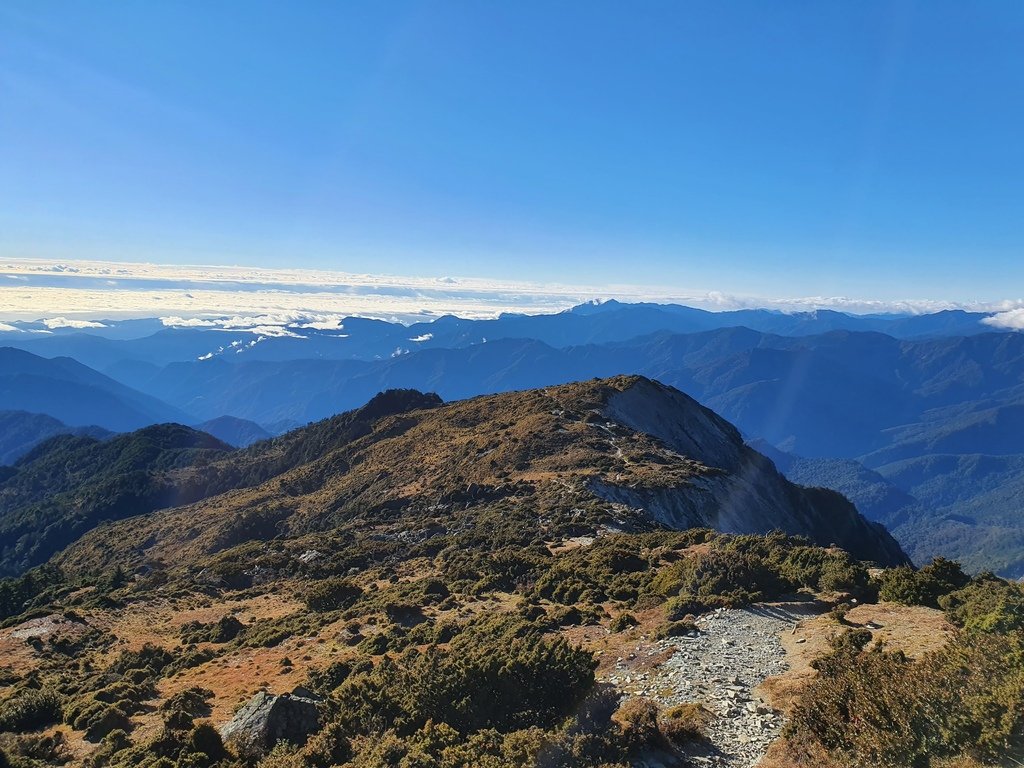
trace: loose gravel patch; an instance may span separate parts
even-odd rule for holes
[[[755,689],[767,678],[784,673],[787,668],[786,656],[780,637],[803,619],[821,611],[813,603],[761,604],[745,609],[715,611],[696,620],[699,632],[692,635],[658,641],[649,654],[672,653],[667,659],[642,680],[642,692],[664,708],[687,702],[702,702],[715,717],[706,729],[707,743],[692,746],[685,755],[689,764],[714,768],[753,768],[763,757],[768,747],[780,734],[785,719],[764,701]],[[612,674],[610,680],[620,683],[638,682],[620,674]]]

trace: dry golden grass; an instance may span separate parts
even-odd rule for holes
[[[878,627],[871,630],[876,641],[883,642],[889,649],[902,651],[912,659],[940,648],[952,637],[953,629],[941,611],[919,606],[905,606],[889,603],[859,605],[847,613],[846,620],[852,625]],[[783,646],[787,654],[788,671],[782,675],[767,679],[758,689],[772,707],[787,712],[816,673],[810,662],[830,652],[829,639],[839,632],[849,631],[825,614],[802,621],[793,632],[783,635]],[[774,742],[758,768],[845,768],[822,752],[810,756],[807,761],[796,762],[786,741]]]
[[[872,625],[879,628],[872,630],[875,641],[883,642],[889,649],[902,651],[912,658],[942,647],[949,639],[953,630],[941,611],[920,606],[905,606],[889,603],[859,605],[847,613],[846,619],[849,624],[859,626]],[[782,675],[770,678],[763,683],[760,690],[772,706],[781,711],[788,711],[799,694],[816,673],[810,663],[830,652],[829,639],[838,633],[848,630],[826,614],[801,621],[793,632],[782,635],[782,643],[787,655],[788,671]]]
[[[154,710],[162,700],[179,691],[194,686],[210,688],[217,694],[212,703],[212,720],[218,723],[227,721],[238,704],[250,697],[265,683],[274,690],[289,690],[301,682],[311,667],[324,665],[349,649],[337,640],[342,626],[341,622],[324,628],[318,636],[290,638],[275,648],[242,648],[161,681],[158,687],[159,696],[149,703]],[[178,647],[181,626],[191,621],[211,623],[230,613],[244,623],[287,616],[301,609],[302,605],[289,595],[267,594],[215,602],[199,598],[181,600],[160,598],[139,600],[119,609],[98,610],[82,609],[78,611],[89,625],[112,637],[113,641],[106,650],[86,652],[76,659],[101,669],[123,650],[136,650],[148,643],[169,649]],[[55,624],[55,630],[47,633],[47,619],[35,619],[0,631],[0,660],[17,675],[26,676],[45,661],[24,636],[40,633],[44,641],[57,634],[72,636],[84,633],[84,625],[63,621]],[[136,742],[156,734],[161,724],[159,712],[154,711],[133,718],[139,727],[132,737]],[[53,730],[61,730],[76,761],[96,748],[82,739],[82,735],[62,726]],[[281,667],[280,661],[287,656],[294,663],[290,668]]]
[[[135,650],[147,643],[163,646],[176,645],[181,626],[190,622],[213,623],[230,612],[245,625],[257,620],[279,618],[303,610],[303,605],[292,597],[278,594],[266,594],[233,600],[200,602],[193,598],[182,601],[177,599],[136,601],[123,608],[94,612],[82,611],[90,624],[119,638],[117,652],[128,649]]]
[[[33,644],[34,642],[47,643],[60,636],[74,641],[86,633],[87,629],[82,623],[69,621],[59,614],[53,614],[29,620],[17,625],[0,630],[0,666],[10,670],[16,675],[24,677],[38,667],[41,659]],[[4,694],[0,688],[0,699]]]

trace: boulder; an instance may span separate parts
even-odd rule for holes
[[[233,744],[241,753],[258,755],[267,753],[276,744],[281,741],[300,746],[319,729],[318,697],[305,689],[300,688],[289,694],[275,695],[262,690],[258,693],[236,713],[232,720],[219,730],[224,743]]]

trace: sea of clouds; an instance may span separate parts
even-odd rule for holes
[[[160,317],[165,325],[255,330],[265,335],[291,333],[284,328],[340,329],[345,316],[369,317],[409,323],[451,314],[466,318],[486,318],[509,312],[536,314],[560,311],[595,298],[675,303],[715,310],[763,308],[787,312],[829,309],[857,314],[880,313],[915,314],[957,308],[994,313],[986,321],[995,327],[1024,329],[1024,300],[989,303],[967,303],[927,300],[886,301],[830,296],[784,298],[743,296],[713,291],[688,291],[631,285],[575,286],[449,277],[424,277],[357,274],[326,270],[270,269],[236,266],[188,266],[92,261],[63,262],[42,260],[10,259],[0,262],[0,331],[15,329],[3,320],[42,320],[48,328],[97,328],[106,320]]]

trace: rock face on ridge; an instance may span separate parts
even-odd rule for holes
[[[609,396],[604,414],[611,420],[657,438],[671,450],[722,471],[695,478],[683,487],[657,488],[616,485],[596,478],[590,486],[602,498],[646,510],[654,519],[672,528],[708,527],[727,533],[766,533],[774,529],[807,536],[819,544],[837,543],[859,558],[895,565],[906,559],[898,545],[882,526],[869,522],[840,494],[823,489],[806,489],[788,482],[768,458],[746,445],[735,427],[679,390],[640,377],[630,386]]]

